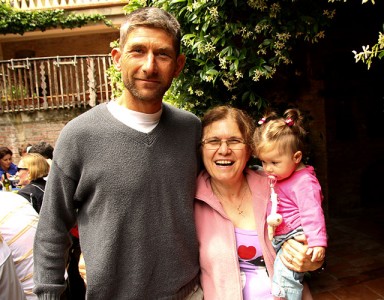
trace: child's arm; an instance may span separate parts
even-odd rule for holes
[[[311,260],[312,262],[319,261],[323,261],[325,257],[325,247],[311,247],[310,249],[309,247],[306,253],[307,255],[311,255]]]

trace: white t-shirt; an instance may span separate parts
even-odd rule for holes
[[[148,114],[130,110],[120,105],[115,101],[110,101],[107,105],[109,112],[118,120],[124,124],[138,131],[142,132],[147,133],[151,131],[156,127],[159,122],[162,112],[162,108],[157,112],[153,114]]]

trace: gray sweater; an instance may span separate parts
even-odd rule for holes
[[[69,122],[62,131],[56,144],[53,161],[47,184],[34,247],[36,293],[40,299],[58,299],[64,288],[64,271],[67,254],[70,244],[68,232],[78,221],[81,246],[85,260],[87,276],[87,299],[172,299],[183,298],[183,293],[199,273],[198,250],[193,215],[193,202],[199,161],[197,147],[202,134],[200,120],[192,114],[164,104],[160,122],[151,133],[142,133],[128,127],[115,119],[108,110],[105,104],[101,104]]]

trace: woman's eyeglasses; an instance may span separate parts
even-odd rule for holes
[[[240,150],[244,149],[245,144],[246,144],[244,140],[240,138],[221,139],[213,138],[208,138],[210,139],[206,139],[201,142],[208,150],[216,150],[220,148],[222,144],[222,143],[226,143],[227,147],[233,150]]]
[[[23,168],[17,167],[17,171],[19,172],[21,170],[28,170],[28,168]]]

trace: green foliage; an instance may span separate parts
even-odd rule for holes
[[[115,98],[119,97],[122,93],[124,86],[122,81],[121,72],[118,70],[116,68],[113,64],[107,71],[107,74],[111,81],[112,89],[112,94],[113,98]]]
[[[5,2],[0,2],[0,34],[18,34],[23,35],[23,33],[37,30],[42,31],[53,28],[72,29],[77,27],[81,27],[89,23],[102,21],[108,26],[112,26],[111,22],[107,20],[105,16],[99,14],[85,15],[71,14],[63,10],[24,11],[15,9]]]
[[[365,46],[362,47],[364,51],[357,53],[357,51],[352,51],[354,55],[356,63],[360,61],[366,64],[368,68],[369,69],[370,69],[372,62],[372,60],[376,58],[381,59],[384,55],[384,36],[380,31],[377,43],[373,45],[371,49],[369,45]]]
[[[354,55],[355,61],[357,62],[361,61],[367,65],[368,69],[370,69],[372,62],[372,60],[376,58],[381,59],[384,55],[384,36],[382,32],[379,32],[379,35],[377,43],[373,45],[370,50],[370,45],[364,46],[362,47],[362,51],[358,53],[358,52],[354,50],[352,51]],[[369,0],[362,0],[362,4],[369,2]],[[376,1],[372,0],[371,1],[371,2],[374,6],[375,2]],[[328,0],[330,2],[334,2],[335,0]],[[343,0],[345,3],[346,1],[347,0]],[[336,0],[337,1],[341,1],[342,0]]]
[[[11,85],[11,86],[6,89],[6,90],[1,92],[1,95],[2,101],[5,101],[6,99],[11,100],[15,100],[22,99],[28,97],[28,90],[23,87]]]
[[[315,43],[324,36],[324,28],[329,25],[330,21],[334,15],[334,11],[326,10],[326,2],[315,0],[277,0],[273,1],[265,0],[250,0],[246,1],[228,0],[154,0],[150,1],[132,0],[124,9],[128,12],[143,6],[154,6],[163,8],[173,14],[180,22],[183,34],[182,51],[187,57],[187,62],[183,72],[174,82],[164,99],[199,115],[209,107],[219,104],[230,104],[237,107],[259,109],[263,108],[267,103],[257,92],[264,81],[273,77],[280,66],[292,63],[291,54],[297,42]]]

